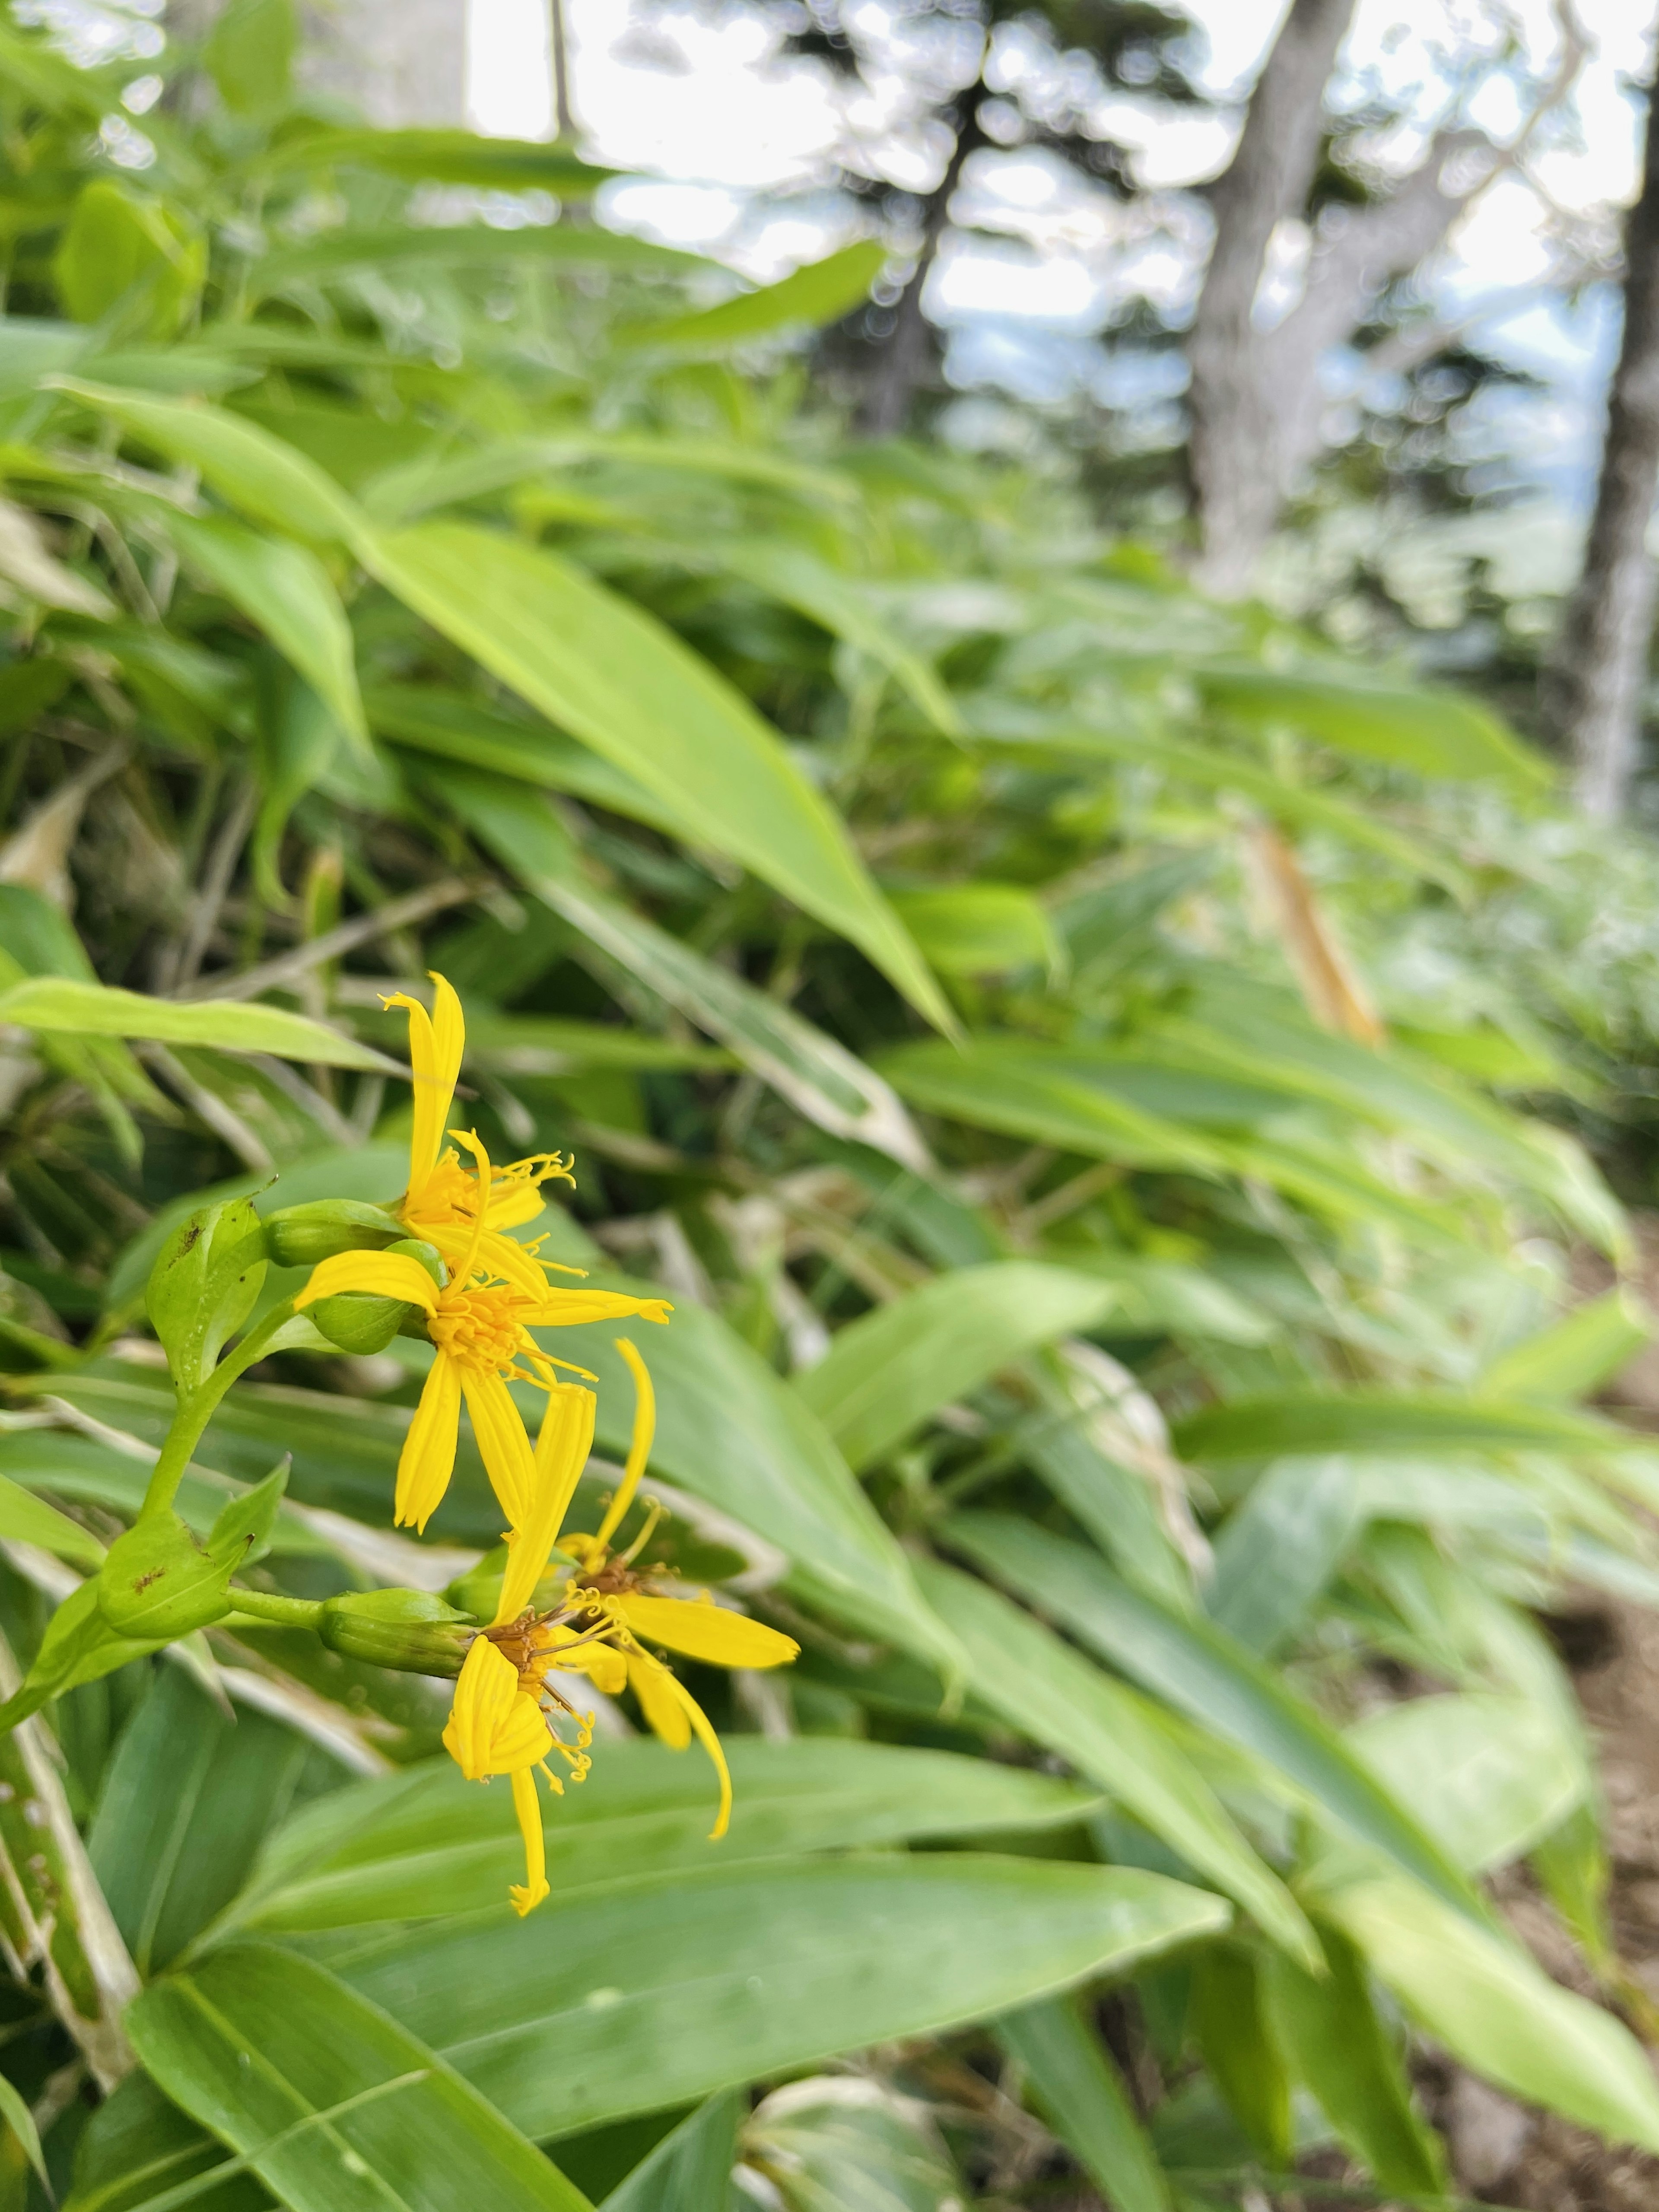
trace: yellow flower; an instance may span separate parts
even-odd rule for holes
[[[414,1092],[409,1186],[394,1210],[416,1236],[435,1245],[453,1273],[470,1249],[480,1218],[480,1180],[443,1144],[465,1046],[464,1017],[459,997],[446,979],[434,973],[434,1012],[404,994],[390,994],[381,1003],[407,1011]],[[554,1178],[574,1183],[568,1157],[544,1152],[499,1169],[483,1198],[480,1259],[489,1268],[533,1297],[545,1287],[544,1268],[580,1275],[583,1271],[538,1260],[534,1250],[505,1232],[532,1221],[543,1209],[540,1184]]]
[[[544,1832],[532,1772],[538,1767],[556,1795],[564,1786],[546,1763],[551,1753],[566,1759],[577,1782],[586,1776],[592,1718],[571,1715],[578,1723],[576,1742],[567,1746],[549,1724],[543,1701],[550,1693],[567,1715],[571,1708],[547,1687],[521,1637],[511,1632],[548,1563],[563,1512],[586,1462],[592,1436],[597,1404],[592,1393],[576,1385],[552,1384],[535,1456],[532,1495],[524,1522],[511,1531],[509,1563],[494,1623],[468,1648],[442,1741],[468,1779],[486,1781],[499,1773],[510,1776],[516,1815],[526,1850],[526,1883],[510,1888],[511,1900],[521,1917],[548,1895]]]
[[[685,1749],[695,1733],[714,1764],[720,1782],[720,1807],[711,1841],[726,1834],[732,1803],[730,1774],[717,1735],[696,1701],[649,1646],[661,1646],[716,1665],[762,1670],[793,1661],[800,1648],[793,1639],[757,1620],[717,1606],[706,1591],[698,1600],[653,1593],[633,1566],[655,1520],[653,1515],[627,1553],[613,1559],[608,1547],[636,1493],[654,1438],[654,1395],[644,1363],[632,1342],[620,1338],[617,1345],[632,1371],[636,1389],[636,1415],[623,1479],[594,1535],[568,1534],[562,1543],[580,1561],[559,1625],[567,1633],[549,1650],[548,1663],[557,1668],[579,1663],[565,1649],[574,1641],[590,1652],[611,1650],[613,1681],[617,1659],[649,1726],[671,1748]],[[586,1667],[602,1689],[612,1687],[587,1657]]]
[[[527,1331],[632,1315],[665,1323],[670,1309],[665,1302],[596,1291],[565,1291],[542,1285],[533,1295],[492,1273],[482,1260],[492,1171],[484,1147],[470,1139],[477,1158],[483,1204],[472,1220],[469,1243],[441,1289],[414,1256],[397,1252],[347,1251],[320,1261],[295,1301],[296,1310],[337,1292],[357,1291],[392,1297],[423,1308],[435,1354],[399,1458],[394,1519],[422,1530],[447,1491],[456,1455],[460,1407],[464,1398],[484,1465],[511,1529],[521,1528],[530,1516],[535,1492],[532,1450],[507,1382],[522,1379],[549,1386],[560,1363],[542,1352]]]

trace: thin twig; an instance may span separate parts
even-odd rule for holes
[[[238,793],[213,844],[192,915],[169,982],[169,991],[176,994],[196,977],[221,912],[235,867],[253,823],[258,803],[258,786],[250,779]]]
[[[135,1048],[139,1056],[168,1084],[191,1110],[228,1146],[251,1171],[265,1176],[275,1171],[275,1159],[262,1140],[228,1104],[193,1078],[167,1047],[156,1042],[143,1042]]]
[[[447,878],[353,920],[242,973],[215,975],[175,989],[173,995],[190,999],[244,1000],[290,983],[310,970],[351,950],[478,896],[491,879]]]

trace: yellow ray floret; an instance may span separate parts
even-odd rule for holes
[[[511,1777],[515,1814],[526,1846],[526,1882],[509,1890],[514,1907],[522,1917],[549,1895],[544,1836],[532,1770],[543,1765],[554,1742],[536,1696],[522,1692],[517,1668],[483,1636],[471,1645],[456,1686],[451,1717],[442,1736],[445,1746],[469,1780],[487,1780],[501,1773]]]
[[[395,1211],[416,1235],[436,1246],[453,1272],[478,1227],[484,1231],[481,1255],[491,1269],[532,1296],[545,1287],[544,1263],[532,1251],[506,1232],[531,1222],[544,1209],[540,1185],[551,1179],[573,1182],[568,1158],[556,1153],[536,1154],[498,1170],[491,1184],[481,1188],[481,1176],[466,1169],[444,1142],[465,1046],[465,1023],[459,1000],[447,980],[434,972],[433,1013],[405,994],[391,994],[381,1003],[407,1011],[414,1098],[408,1186]]]

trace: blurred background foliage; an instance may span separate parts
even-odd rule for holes
[[[1638,1284],[1653,1168],[1656,867],[1638,835],[1588,824],[1486,698],[1340,653],[1328,628],[1187,581],[1180,532],[1123,531],[1133,486],[1039,440],[1024,457],[935,442],[857,334],[884,251],[858,240],[766,286],[593,219],[604,173],[568,146],[368,126],[292,85],[298,30],[285,0],[237,0],[159,56],[135,155],[131,58],[78,59],[17,8],[0,21],[0,588],[5,595],[0,866],[0,1595],[11,1665],[133,1512],[171,1398],[141,1310],[149,1261],[203,1189],[278,1204],[396,1195],[409,1112],[380,994],[444,972],[468,1005],[467,1110],[494,1153],[574,1149],[578,1182],[549,1254],[665,1292],[653,1560],[785,1626],[805,1648],[787,1677],[692,1674],[732,1743],[738,1808],[729,1841],[706,1846],[707,1778],[605,1709],[592,1777],[550,1820],[551,1904],[521,1926],[495,1904],[514,1847],[509,1805],[434,1762],[443,1687],[323,1654],[293,1632],[219,1629],[69,1692],[1,1746],[0,2202],[78,2208],[672,2207],[681,2212],[1455,2201],[1471,2096],[1659,2154],[1651,1996],[1609,1911],[1607,1806],[1572,1675],[1575,1626],[1659,1596],[1659,1457],[1595,1401],[1649,1339]],[[293,1594],[453,1580],[498,1532],[471,1451],[423,1545],[390,1531],[392,1478],[424,1347],[366,1359],[280,1353],[233,1390],[179,1498],[198,1525],[287,1452],[292,1475],[263,1581]],[[1097,68],[1185,98],[1164,10],[1108,9]],[[600,1450],[625,1449],[631,1399],[609,1338],[590,1328],[559,1345],[600,1375]],[[859,27],[825,13],[788,34],[856,67]]]

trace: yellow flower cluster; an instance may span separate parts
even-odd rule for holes
[[[413,1237],[436,1249],[444,1264],[442,1285],[409,1252],[344,1252],[318,1264],[295,1307],[347,1291],[391,1297],[422,1309],[435,1354],[399,1459],[395,1519],[423,1530],[453,1476],[463,1402],[507,1526],[507,1561],[495,1616],[468,1648],[443,1741],[469,1779],[508,1775],[526,1853],[526,1883],[510,1891],[520,1915],[550,1894],[534,1771],[562,1793],[549,1759],[560,1757],[575,1781],[587,1772],[593,1715],[578,1713],[549,1678],[558,1673],[583,1674],[607,1695],[631,1687],[649,1726],[676,1749],[698,1736],[716,1765],[721,1796],[713,1837],[724,1834],[732,1805],[729,1771],[708,1717],[651,1647],[671,1648],[702,1661],[749,1668],[784,1664],[798,1653],[791,1638],[713,1602],[667,1595],[634,1567],[653,1522],[623,1555],[610,1548],[638,1489],[654,1438],[654,1400],[646,1364],[629,1340],[616,1340],[635,1379],[637,1407],[624,1477],[592,1535],[562,1531],[592,1443],[597,1408],[590,1373],[543,1352],[530,1330],[630,1316],[664,1324],[671,1310],[664,1301],[549,1284],[537,1247],[510,1236],[541,1212],[543,1182],[571,1179],[568,1158],[544,1153],[496,1170],[476,1133],[446,1131],[465,1044],[463,1011],[450,984],[435,975],[434,1013],[401,994],[386,1003],[407,1009],[416,1096],[409,1188],[395,1210]],[[532,1600],[560,1542],[576,1565],[557,1606],[538,1613]],[[515,1379],[543,1389],[547,1402],[533,1449],[507,1384]],[[471,1157],[471,1167],[443,1142],[447,1133]],[[574,1741],[558,1734],[565,1719],[574,1724]],[[560,1367],[585,1379],[562,1382]]]

